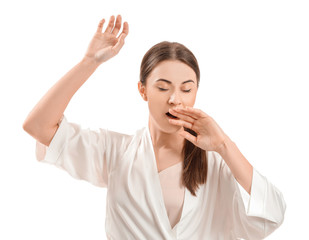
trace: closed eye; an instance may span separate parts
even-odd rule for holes
[[[169,89],[166,89],[158,87],[159,90],[162,91],[167,91]],[[190,92],[192,90],[190,89],[188,90],[184,90],[184,92]]]

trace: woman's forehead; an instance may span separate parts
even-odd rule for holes
[[[180,84],[185,83],[196,82],[196,75],[194,71],[191,67],[186,64],[179,61],[164,61],[159,63],[152,71],[149,76],[150,81],[152,81],[152,83],[163,82],[171,84]]]

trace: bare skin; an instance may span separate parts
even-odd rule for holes
[[[118,54],[118,53],[124,44],[124,40],[129,31],[127,22],[124,22],[122,33],[117,37],[121,27],[121,15],[118,15],[114,25],[115,17],[111,16],[108,24],[106,30],[102,32],[103,25],[105,21],[104,17],[98,24],[97,29],[82,60],[67,73],[58,81],[47,92],[28,115],[23,124],[23,129],[33,137],[44,145],[49,146],[50,143],[58,128],[58,124],[69,102],[78,89],[82,86],[98,67],[99,65]]]
[[[181,151],[185,140],[184,138],[177,133],[183,128],[181,126],[177,126],[170,123],[166,114],[170,108],[177,106],[188,106],[193,107],[196,99],[197,90],[197,82],[196,75],[193,69],[187,65],[177,60],[168,60],[160,63],[156,66],[148,77],[146,87],[142,86],[141,82],[138,82],[138,89],[143,99],[148,102],[149,112],[149,120],[148,124],[156,157],[158,172],[163,170],[170,166],[182,161]],[[155,81],[159,79],[165,79],[171,82],[170,84],[163,81]],[[188,82],[183,84],[183,81],[191,80],[194,82]],[[158,88],[168,89],[164,92]],[[190,92],[186,92],[184,91],[190,90]]]

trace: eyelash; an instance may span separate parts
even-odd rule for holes
[[[169,89],[164,89],[159,87],[157,88],[161,91],[167,91]],[[188,90],[184,90],[184,92],[190,92],[192,90],[190,89]]]

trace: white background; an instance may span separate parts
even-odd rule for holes
[[[1,40],[1,85],[0,89],[1,121],[0,212],[0,239],[105,239],[105,205],[106,189],[96,187],[83,180],[76,180],[65,172],[51,165],[37,162],[35,158],[35,140],[22,129],[22,124],[31,110],[52,85],[81,60],[96,29],[98,22],[104,17],[107,21],[111,15],[121,14],[123,21],[129,22],[129,33],[119,54],[99,67],[74,96],[64,112],[68,120],[93,129],[101,127],[125,133],[132,133],[148,123],[148,106],[138,92],[139,70],[142,57],[151,46],[164,40],[180,42],[189,48],[198,59],[201,72],[201,79],[195,107],[211,115],[235,143],[251,164],[283,193],[287,206],[284,223],[266,239],[272,240],[293,239],[304,239],[308,237],[308,170],[309,116],[308,112],[309,48],[309,10],[307,1],[263,1],[118,1],[59,1],[19,1],[1,1],[0,8]]]

